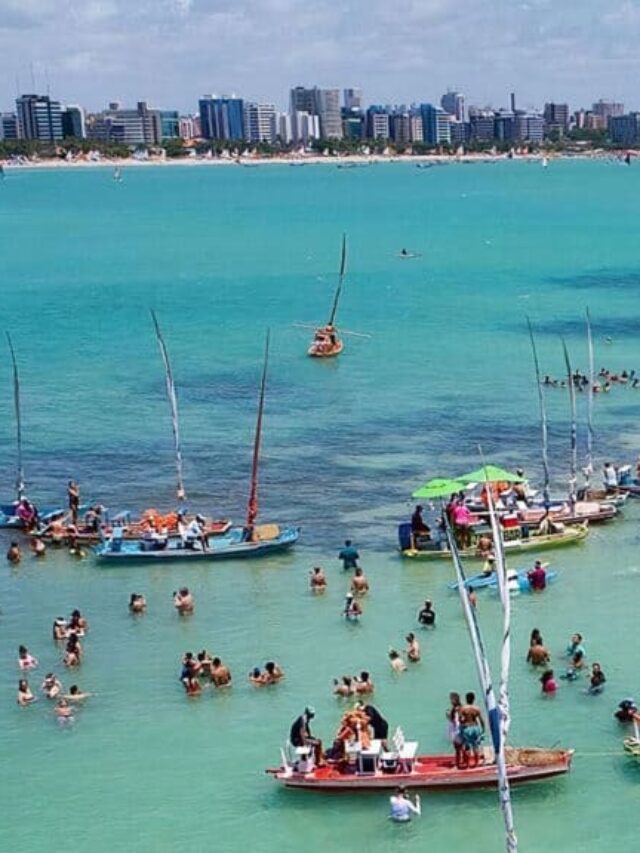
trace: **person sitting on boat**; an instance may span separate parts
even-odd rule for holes
[[[603,672],[599,663],[592,663],[592,670],[590,680],[590,685],[587,692],[592,695],[596,695],[603,692],[606,679],[604,672]]]
[[[22,498],[18,504],[16,511],[16,516],[20,519],[25,530],[28,532],[35,528],[38,522],[38,511],[34,504],[26,498]]]
[[[614,713],[614,717],[621,723],[632,723],[638,716],[638,708],[634,698],[626,698],[620,702],[617,709]]]
[[[480,761],[480,748],[485,730],[485,724],[481,711],[475,704],[475,694],[472,692],[467,692],[465,699],[465,704],[461,706],[459,711],[460,731],[461,738],[466,760],[466,766],[470,768],[470,755],[472,754],[475,760],[474,766],[478,765]]]
[[[205,520],[201,515],[197,515],[186,527],[185,535],[186,539],[185,544],[188,549],[196,550],[196,543],[200,543],[202,550],[206,551],[208,547],[207,542],[207,538],[205,534]]]
[[[563,523],[552,520],[549,513],[549,509],[547,509],[539,524],[539,533],[543,536],[553,534],[560,533],[565,529]]]
[[[310,575],[310,587],[312,591],[317,593],[324,592],[327,586],[327,582],[325,574],[321,567],[314,567]]]
[[[229,668],[223,663],[219,657],[214,657],[211,666],[211,681],[215,687],[220,688],[231,686],[232,678]]]
[[[425,600],[423,608],[419,612],[417,618],[419,624],[428,627],[435,627],[436,618],[436,614],[433,608],[432,602],[429,600]]]
[[[431,529],[424,521],[422,515],[423,507],[417,504],[411,518],[411,531],[415,547],[415,542],[418,537],[423,539],[430,540],[431,538]]]
[[[358,568],[358,561],[360,556],[357,550],[353,545],[351,540],[347,539],[344,544],[344,548],[338,553],[338,559],[342,560],[344,571]]]
[[[389,818],[396,822],[409,822],[414,815],[421,816],[421,803],[419,795],[416,794],[414,803],[407,795],[404,786],[400,786],[390,798],[390,811]]]
[[[389,726],[388,721],[384,718],[376,707],[372,705],[360,702],[355,706],[359,711],[363,713],[366,719],[366,724],[371,730],[372,735],[374,740],[380,740],[385,748],[389,730]]]
[[[531,590],[537,592],[543,591],[546,588],[547,578],[545,567],[540,560],[536,560],[533,569],[527,573],[527,577]]]
[[[353,593],[349,592],[345,598],[345,604],[343,614],[346,619],[350,621],[358,621],[363,613],[361,606],[354,598]]]
[[[369,590],[369,583],[361,567],[357,567],[353,578],[351,582],[351,590],[355,595],[362,596],[367,594]]]
[[[366,695],[374,692],[374,685],[371,679],[370,674],[366,671],[362,671],[359,677],[354,677],[355,689],[356,694],[361,695]]]
[[[349,697],[355,694],[355,687],[353,683],[353,678],[350,676],[342,676],[341,680],[335,679],[333,680],[334,688],[333,692],[335,696],[343,697]]]
[[[322,766],[323,762],[323,753],[321,740],[313,737],[310,726],[310,722],[315,716],[315,711],[312,707],[307,706],[301,715],[295,719],[290,729],[289,740],[291,746],[295,748],[309,747],[313,748],[315,761],[318,766]]]

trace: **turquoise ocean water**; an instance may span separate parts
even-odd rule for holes
[[[604,162],[504,163],[415,170],[411,165],[381,165],[345,171],[330,166],[306,167],[125,169],[122,184],[113,183],[110,170],[12,172],[0,186],[1,328],[11,329],[22,375],[26,470],[31,495],[45,505],[63,500],[66,479],[77,477],[85,494],[116,508],[171,507],[175,488],[171,436],[162,369],[147,309],[157,309],[173,360],[181,413],[187,490],[193,507],[241,520],[246,498],[264,332],[271,327],[273,347],[265,427],[261,506],[264,518],[302,525],[300,548],[271,562],[104,568],[57,553],[0,571],[0,728],[2,745],[0,850],[44,851],[63,844],[74,851],[198,851],[455,850],[470,842],[479,853],[502,849],[501,825],[495,793],[426,795],[423,820],[401,828],[387,824],[385,796],[326,797],[281,791],[264,774],[306,702],[315,705],[317,733],[330,740],[342,709],[331,693],[331,677],[369,668],[376,684],[375,704],[428,752],[446,750],[444,715],[449,690],[475,689],[476,679],[459,603],[446,589],[452,567],[401,563],[395,552],[395,524],[409,511],[411,490],[429,477],[477,468],[479,442],[490,460],[540,476],[537,402],[524,316],[532,316],[544,372],[561,375],[563,335],[576,366],[587,369],[583,308],[593,313],[597,366],[640,370],[637,235],[640,171]],[[616,851],[635,847],[640,770],[625,759],[612,713],[621,697],[640,694],[635,643],[640,562],[637,529],[640,506],[631,504],[621,523],[593,530],[585,546],[549,554],[561,578],[544,596],[514,600],[513,743],[574,746],[577,752],[569,777],[514,793],[515,816],[523,850]],[[26,710],[15,706],[17,645],[24,642],[42,663],[29,681],[35,689],[50,668],[71,684],[51,637],[51,622],[78,606],[91,621],[82,668],[72,679],[95,694],[70,730],[59,730],[44,699]],[[584,633],[588,660],[599,660],[609,679],[604,696],[585,697],[579,684],[563,685],[552,703],[540,699],[538,682],[523,662],[532,627],[539,627],[560,671],[560,655],[572,631]],[[596,457],[634,460],[639,450],[640,391],[619,387],[596,401]],[[292,324],[327,320],[343,230],[349,236],[349,271],[338,324],[373,337],[348,339],[341,359],[324,365],[304,356],[310,333]],[[236,677],[232,690],[187,701],[177,680],[182,653],[204,647],[224,657]],[[347,583],[334,556],[346,535],[357,540],[372,587],[361,625],[346,626],[339,615]],[[427,595],[438,608],[438,630],[422,636],[423,662],[394,678],[385,660],[389,645],[401,645]],[[11,372],[6,354],[0,362],[0,484],[10,498],[14,472]],[[554,481],[566,481],[568,462],[567,392],[548,392]],[[287,678],[277,689],[256,691],[246,683],[246,672],[270,658],[280,661]],[[488,645],[497,648],[500,616],[496,598],[483,594],[479,610]],[[183,583],[195,590],[196,613],[185,621],[174,615],[170,593]],[[308,569],[325,564],[330,590],[315,600],[307,591]],[[147,595],[148,614],[132,620],[125,605],[132,590]],[[401,246],[423,254],[418,260],[397,260]],[[584,448],[584,400],[580,399],[580,447]]]

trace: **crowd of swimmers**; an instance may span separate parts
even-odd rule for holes
[[[593,662],[589,668],[586,659],[582,633],[575,633],[571,637],[563,656],[565,662],[564,669],[559,678],[569,682],[578,681],[584,675],[587,682],[585,693],[592,695],[599,695],[605,690],[606,677],[599,662]],[[543,670],[540,679],[542,694],[546,696],[554,696],[559,686],[554,670],[550,668],[551,656],[544,642],[539,629],[535,628],[531,632],[528,652],[526,656],[526,662],[533,668]]]
[[[636,370],[627,371],[626,369],[618,373],[609,370],[605,368],[601,368],[597,375],[597,379],[593,382],[592,389],[594,393],[608,393],[614,385],[626,385],[636,389],[640,384],[640,377],[636,376]],[[590,381],[589,377],[576,369],[572,374],[571,380],[574,387],[577,391],[582,392],[589,387]],[[544,387],[567,388],[568,379],[556,379],[546,374],[541,383]]]
[[[59,617],[54,620],[52,630],[52,638],[55,643],[64,646],[62,664],[69,670],[77,669],[81,664],[83,657],[83,647],[81,642],[88,630],[88,622],[78,609],[74,609],[69,618]],[[70,724],[74,722],[76,709],[93,694],[80,689],[77,684],[71,684],[66,691],[62,682],[54,672],[48,672],[44,678],[40,687],[40,691],[46,699],[54,702],[55,716],[61,724]],[[18,649],[17,665],[23,676],[18,682],[17,703],[23,707],[31,705],[37,701],[38,697],[31,688],[25,674],[34,672],[40,665],[37,657],[30,652],[26,646],[20,645]]]

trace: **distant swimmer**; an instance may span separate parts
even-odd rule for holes
[[[143,595],[136,593],[132,593],[130,597],[129,606],[129,610],[133,613],[139,614],[144,612],[146,608],[146,601]]]
[[[353,545],[351,540],[347,539],[345,542],[344,547],[338,554],[338,558],[342,561],[344,570],[356,569],[358,566],[358,561],[360,556],[357,550]]]
[[[388,655],[391,667],[396,673],[400,673],[406,671],[407,666],[402,658],[398,652],[394,649],[390,649]]]
[[[325,573],[321,567],[314,567],[310,574],[310,579],[309,583],[311,590],[315,593],[321,593],[326,590],[327,584]]]
[[[420,661],[421,656],[421,652],[419,643],[415,636],[415,634],[411,632],[406,637],[407,648],[406,646],[407,659],[411,662],[416,663]]]
[[[55,712],[59,725],[69,725],[73,723],[75,718],[74,719],[73,709],[65,699],[61,697],[56,704]]]
[[[24,645],[20,645],[18,651],[18,663],[19,667],[22,671],[26,671],[36,669],[38,666],[38,660],[33,655],[32,656]]]
[[[212,662],[211,675],[211,680],[215,687],[222,688],[231,686],[232,678],[229,668],[223,663],[219,657],[215,657]]]
[[[21,554],[21,550],[18,543],[16,541],[12,541],[8,549],[6,556],[7,560],[14,565],[20,563],[22,555]]]
[[[431,600],[425,600],[424,605],[419,612],[417,617],[419,624],[428,627],[435,627],[436,615]]]
[[[42,683],[41,689],[47,699],[55,699],[62,693],[62,685],[58,678],[52,673],[48,673]]]
[[[173,593],[174,608],[182,615],[191,614],[194,610],[194,603],[192,595],[187,587],[183,587],[178,591]]]
[[[362,568],[359,567],[355,569],[355,573],[351,583],[351,591],[356,595],[362,596],[367,594],[369,590],[369,584]]]
[[[344,617],[349,621],[358,621],[363,613],[362,607],[360,605],[354,598],[354,594],[350,592],[346,595],[343,613]]]
[[[27,680],[22,678],[19,682],[17,698],[17,703],[21,706],[26,706],[38,700],[36,698],[31,691]]]

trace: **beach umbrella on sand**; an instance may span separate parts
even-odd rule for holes
[[[451,494],[456,493],[466,488],[466,484],[457,479],[436,478],[429,481],[419,488],[412,496],[414,498],[421,498],[429,500],[450,496]]]
[[[509,482],[521,483],[526,481],[525,478],[493,465],[486,465],[478,469],[462,476],[458,477],[457,480],[465,484],[474,483]]]

